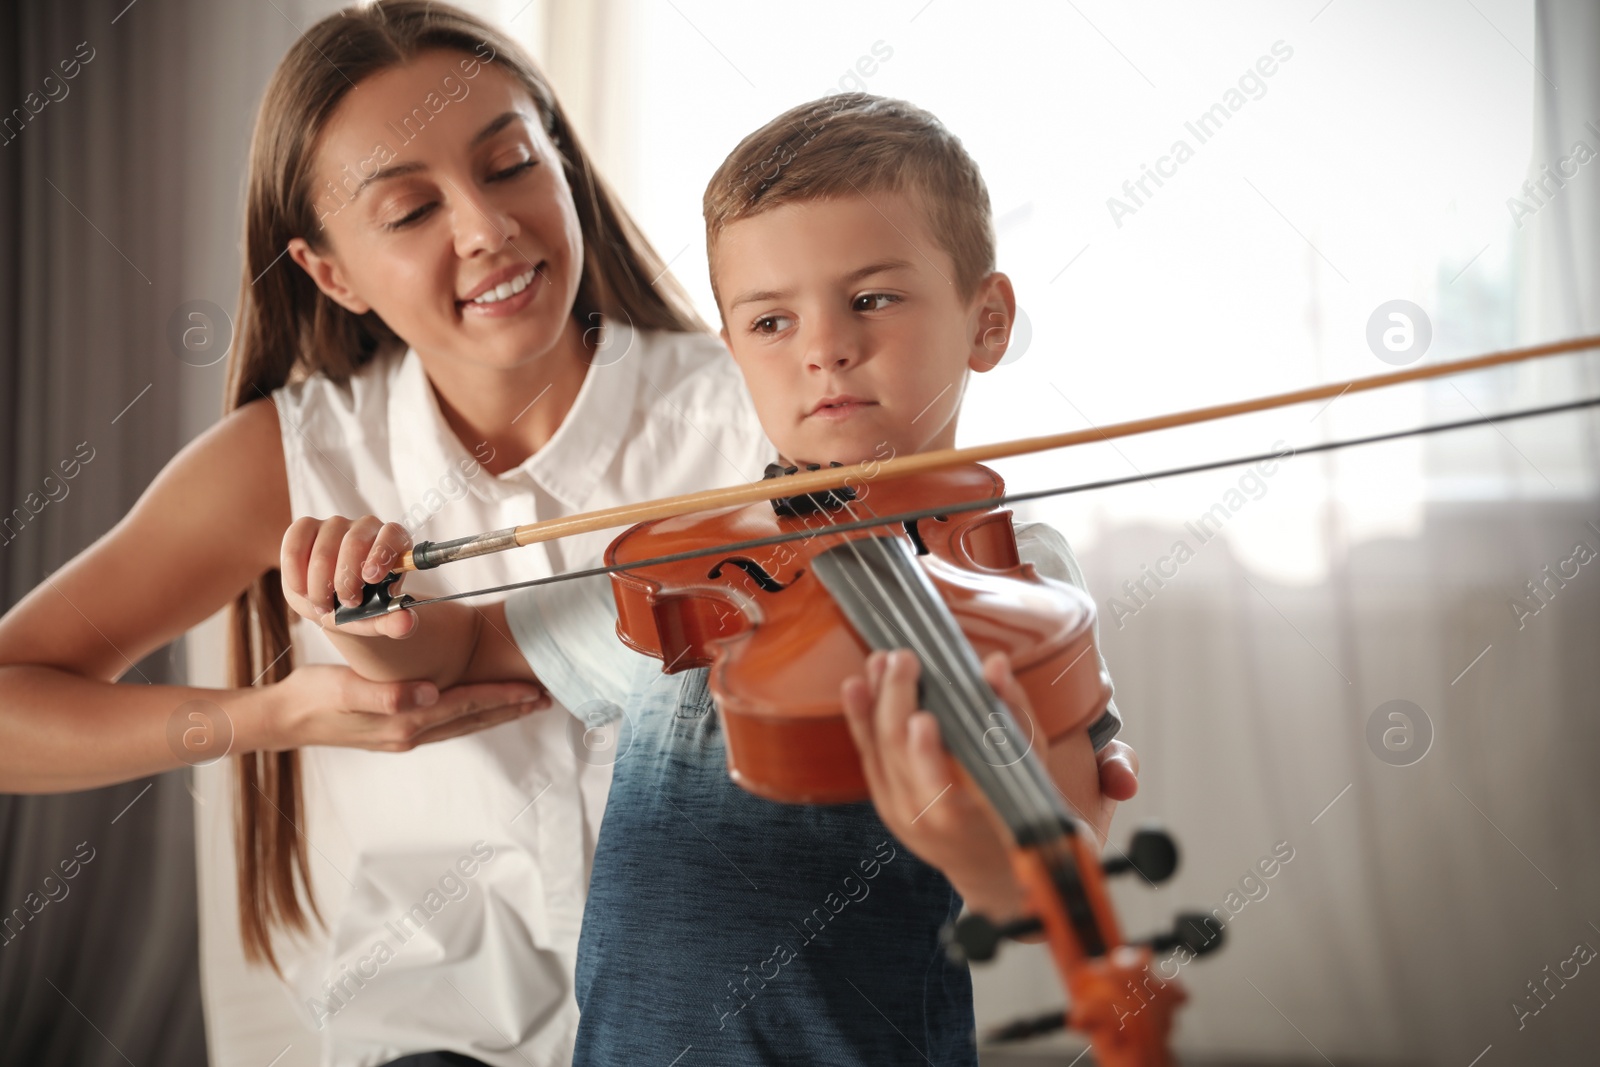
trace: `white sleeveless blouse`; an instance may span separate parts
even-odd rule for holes
[[[590,862],[611,768],[580,759],[582,723],[559,706],[492,729],[394,754],[331,746],[302,749],[311,862],[316,896],[329,931],[308,944],[284,945],[285,970],[301,1017],[321,1034],[324,1067],[370,1067],[413,1052],[450,1049],[501,1067],[567,1064],[578,1018],[571,983]],[[459,441],[445,421],[416,352],[380,358],[342,386],[319,376],[275,391],[294,517],[373,514],[407,524],[416,540],[440,540],[668,494],[757,480],[776,453],[765,439],[733,362],[715,337],[635,331],[613,326],[569,414],[552,440],[520,466],[495,477],[480,467],[488,446]],[[516,581],[598,564],[614,530],[467,560],[408,576],[405,589],[417,597]],[[297,663],[342,662],[315,625],[298,619],[292,634]],[[413,641],[428,641],[426,609]]]

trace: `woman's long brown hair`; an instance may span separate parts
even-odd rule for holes
[[[231,355],[225,411],[268,397],[274,389],[314,373],[343,382],[379,354],[405,345],[374,312],[357,316],[330,300],[293,262],[279,262],[291,237],[300,236],[319,249],[325,246],[311,196],[317,139],[347,92],[364,79],[435,49],[453,50],[500,67],[527,89],[540,111],[547,132],[560,152],[582,230],[585,260],[573,313],[586,326],[595,314],[626,319],[636,328],[684,332],[706,329],[664,264],[594,169],[541,71],[512,39],[474,16],[442,3],[413,0],[381,2],[336,12],[307,31],[287,53],[268,84],[257,117],[250,150],[237,344]],[[237,757],[236,810],[239,910],[245,956],[279,970],[272,935],[276,929],[306,933],[308,912],[321,921],[311,888],[298,751],[248,753]],[[277,570],[265,572],[236,599],[231,615],[229,678],[234,686],[273,684],[292,672],[289,617]]]

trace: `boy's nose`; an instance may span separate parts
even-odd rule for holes
[[[855,362],[854,356],[835,349],[824,352],[813,352],[808,362],[813,369],[822,370],[843,370]]]
[[[849,332],[823,326],[815,330],[807,349],[807,362],[809,368],[817,370],[843,370],[860,360],[860,350],[857,341]]]

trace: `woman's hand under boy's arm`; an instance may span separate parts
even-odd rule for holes
[[[461,682],[535,680],[521,655],[508,655],[494,633],[505,634],[504,614],[498,605],[479,607],[453,602],[430,606],[425,615],[409,609],[342,626],[334,624],[335,601],[350,607],[360,603],[363,583],[380,580],[412,545],[405,527],[369,516],[354,520],[336,516],[328,519],[301,518],[291,525],[282,544],[280,567],[285,598],[293,610],[320,625],[350,665],[364,677],[382,681],[404,679],[431,680],[442,689]],[[490,640],[479,641],[485,630],[493,627]],[[404,577],[390,591],[398,595]]]
[[[1024,891],[1013,875],[1008,851],[1009,835],[989,804],[958,781],[955,762],[943,747],[935,718],[917,707],[918,662],[910,652],[874,653],[867,662],[867,677],[847,680],[843,693],[845,708],[877,810],[887,826],[911,851],[946,874],[970,909],[1000,922],[1021,915],[1025,906]],[[1077,730],[1053,744],[1045,755],[1046,767],[1071,806],[1095,828],[1097,843],[1103,841],[1118,800],[1130,797],[1136,789],[1136,756],[1130,747],[1115,741],[1096,757],[1085,730]],[[1012,706],[1028,708],[1027,698],[1003,654],[985,660],[985,676],[998,694]]]

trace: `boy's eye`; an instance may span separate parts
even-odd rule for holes
[[[880,310],[901,299],[896,295],[884,293],[868,293],[856,297],[852,303],[853,309],[859,311],[869,311]]]
[[[780,315],[767,315],[756,319],[752,324],[752,332],[769,335],[779,333],[788,328],[792,321],[788,316]]]

